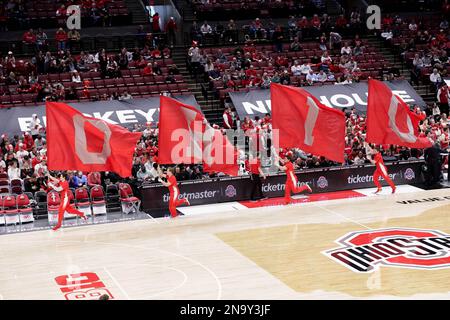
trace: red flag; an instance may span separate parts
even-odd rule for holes
[[[367,132],[366,141],[371,143],[380,144],[391,144],[413,148],[427,148],[432,145],[428,138],[424,137],[419,137],[418,130],[419,122],[423,119],[423,115],[419,115],[411,111],[406,103],[392,92],[383,82],[377,80],[369,79],[368,101],[367,114]]]
[[[92,171],[111,171],[116,173],[123,177],[127,177],[131,175],[133,155],[137,142],[140,138],[142,133],[132,133],[120,126],[110,124],[102,120],[85,116],[65,103],[47,102],[46,105],[47,127],[47,146],[48,166],[49,170],[69,170]]]
[[[345,116],[343,112],[326,106],[308,92],[300,88],[281,85],[272,83],[271,88],[272,122],[273,130],[278,129],[279,141],[279,146],[283,148],[291,148],[298,147],[306,152],[325,157],[331,160],[344,163],[345,134]]]
[[[238,172],[237,155],[237,150],[222,133],[220,130],[213,129],[207,122],[201,112],[192,106],[184,104],[178,101],[161,95],[160,100],[159,145],[158,162],[162,164],[186,164],[203,163],[204,172],[222,172],[232,176],[237,176]]]

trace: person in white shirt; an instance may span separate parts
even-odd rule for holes
[[[332,59],[329,55],[327,51],[325,51],[322,56],[321,59],[321,63],[324,64],[322,63],[328,64],[332,63]]]
[[[436,68],[434,70],[433,68],[433,73],[430,74],[430,81],[435,85],[437,85],[442,82],[442,78],[440,74]]]
[[[291,73],[295,76],[301,76],[302,72],[302,68],[299,64],[299,61],[297,60],[295,60],[293,65],[291,67]]]
[[[415,31],[413,32],[417,31],[418,27],[414,20],[412,20],[408,27],[410,31]]]
[[[5,172],[6,168],[6,164],[4,160],[2,159],[0,159],[0,171],[1,173]]]
[[[316,77],[318,82],[323,82],[327,81],[327,77],[328,78],[326,73],[322,70],[320,70]]]
[[[360,151],[356,157],[354,159],[354,164],[357,165],[362,165],[364,164],[366,159],[365,158],[363,154],[364,153]]]
[[[47,175],[49,173],[46,162],[47,162],[45,158],[42,158],[41,162],[35,165],[34,170],[38,177],[43,177]]]
[[[212,28],[207,22],[206,20],[202,26],[201,26],[200,30],[203,35],[210,34],[212,34]]]
[[[125,91],[119,98],[119,100],[126,100],[133,99],[132,95],[129,94],[128,91]]]
[[[307,75],[312,71],[311,67],[309,63],[304,62],[301,66],[301,74],[306,75]]]
[[[21,178],[21,174],[20,170],[17,166],[17,162],[16,161],[12,161],[14,162],[11,162],[9,167],[8,170],[8,177],[10,182],[15,179],[19,179]]]
[[[385,39],[385,40],[389,40],[393,38],[393,34],[391,30],[385,30],[385,31],[381,33],[381,37]]]
[[[345,55],[351,55],[352,53],[352,48],[347,44],[349,43],[345,43],[345,44],[341,49],[341,55],[347,54]]]
[[[317,76],[313,71],[312,69],[309,74],[306,76],[306,80],[310,85],[314,83],[312,82],[316,82],[318,78],[317,77]]]
[[[81,83],[81,81],[82,83],[81,78],[79,74],[77,71],[74,71],[72,75],[72,82],[77,83]]]
[[[441,114],[441,112],[438,105],[435,103],[434,103],[432,111],[432,115],[435,116],[437,116]]]
[[[42,147],[38,152],[41,157],[45,157],[46,155],[47,150],[46,143],[45,141]]]
[[[24,157],[29,155],[29,152],[23,149],[24,148],[24,144],[22,143],[19,144],[19,149],[16,153],[16,158],[18,159],[19,163],[23,160]]]
[[[32,117],[32,119],[29,126],[30,126],[30,132],[32,136],[33,140],[36,139],[39,133],[39,131],[41,128],[41,122],[39,118],[38,119],[37,114],[33,114]]]
[[[143,136],[146,138],[152,136],[150,135],[154,135],[154,129],[151,128],[152,124],[152,122],[147,122],[146,124],[146,128],[143,132]]]
[[[344,81],[340,83],[343,84],[351,84],[352,82],[351,76],[349,74]]]

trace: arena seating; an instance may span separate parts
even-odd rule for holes
[[[90,194],[91,204],[93,215],[107,214],[105,195],[102,186],[98,185],[95,186],[93,186],[90,190]]]
[[[130,62],[129,69],[121,70],[121,77],[117,78],[102,78],[99,68],[99,64],[93,64],[89,66],[90,71],[80,72],[81,82],[77,83],[72,81],[72,74],[68,72],[62,73],[54,73],[38,75],[38,82],[42,86],[48,82],[51,85],[62,84],[66,90],[74,89],[78,99],[68,100],[68,102],[75,102],[96,99],[100,100],[104,94],[111,95],[116,91],[119,95],[126,92],[130,93],[133,97],[144,97],[158,96],[163,92],[168,92],[178,95],[190,94],[187,84],[184,80],[182,75],[176,74],[169,79],[168,67],[174,64],[172,59],[162,59],[154,61],[161,67],[162,75],[144,75],[143,69],[137,68],[134,62]],[[0,107],[23,106],[30,106],[43,104],[42,100],[37,102],[38,92],[28,92],[24,91],[20,92],[18,85],[7,85],[0,80]],[[28,91],[34,91],[30,85]]]
[[[138,198],[133,195],[133,191],[128,183],[119,183],[120,196],[120,200],[122,208],[122,212],[126,214],[127,214],[140,211],[139,210],[140,205],[141,201]]]
[[[4,10],[1,15],[9,29],[13,29],[33,27],[33,28],[54,26],[61,25],[61,19],[56,14],[57,10],[61,8],[61,1],[55,0],[42,0],[38,1],[24,1],[22,6],[17,5],[12,9],[8,11]],[[129,12],[123,0],[109,0],[105,1],[97,1],[97,8],[101,9],[104,8],[111,20],[112,25],[122,25],[130,22],[130,17]],[[93,21],[91,17],[92,14],[90,1],[73,1],[73,3],[81,5],[82,24],[84,21],[84,25],[91,25]],[[104,12],[98,14],[99,16],[104,15]]]
[[[121,211],[120,195],[118,186],[114,184],[111,184],[106,186],[106,207],[107,211]]]
[[[19,212],[17,205],[16,197],[13,195],[6,195],[1,198],[2,208],[1,214],[2,214],[4,220],[4,224],[8,225],[11,224],[16,224],[20,223]]]
[[[430,39],[436,38],[440,31],[439,25],[443,18],[439,15],[430,15],[432,16],[418,17],[413,17],[403,20],[401,24],[388,25],[384,25],[385,28],[393,30],[393,38],[387,41],[395,50],[398,54],[402,54],[402,57],[407,65],[412,69],[414,57],[418,54],[421,58],[425,55],[433,53],[437,48],[432,43],[432,41],[423,43],[418,38],[419,35],[427,31]],[[421,67],[420,70],[414,70],[412,71],[417,72],[416,77],[425,84],[430,82],[429,78],[434,66],[430,66]],[[414,20],[419,26],[417,31],[409,30],[409,23]],[[450,66],[446,66],[445,69],[450,73]]]
[[[21,223],[25,223],[32,222],[34,221],[33,210],[31,206],[30,200],[28,196],[29,195],[23,194],[17,196],[17,206],[19,214],[20,222]]]
[[[272,0],[263,2],[254,0],[247,0],[243,1],[233,0],[219,0],[214,2],[198,1],[191,1],[194,10],[198,18],[201,19],[217,20],[226,18],[243,19],[262,13],[265,15],[276,18],[281,17],[287,17],[287,15],[300,13],[304,15],[309,15],[319,10],[323,6],[325,1],[318,0],[312,1],[308,0],[292,1],[276,1]]]
[[[359,79],[366,80],[370,77],[378,79],[382,79],[382,71],[388,69],[391,65],[375,48],[368,45],[367,42],[363,41],[364,49],[364,54],[355,56],[355,60],[361,72]],[[267,56],[275,60],[278,56],[286,57],[290,66],[294,60],[298,60],[301,64],[305,62],[311,63],[311,58],[315,56],[320,57],[323,52],[319,47],[319,42],[307,42],[302,43],[303,51],[289,51],[289,44],[284,44],[282,53],[275,52],[272,45],[255,45],[256,51],[264,53]],[[232,88],[227,88],[221,79],[214,81],[210,81],[211,88],[216,92],[216,96],[223,102],[227,97],[227,93],[235,90]],[[222,72],[230,69],[230,63],[234,57],[233,53],[237,47],[221,47],[220,49],[227,58],[228,62],[222,63],[215,62],[214,65]],[[257,62],[250,63],[256,71],[257,76],[261,77],[266,72],[269,76],[274,76],[275,68],[269,65],[267,61]],[[305,85],[305,76],[294,76],[290,74],[291,85],[300,86]],[[202,52],[215,61],[217,57],[218,48],[203,48]],[[315,85],[335,84],[337,79],[344,76],[344,72],[337,72],[333,74],[335,80],[328,80],[323,83],[315,83]],[[337,64],[341,54],[336,50],[330,50],[330,56]],[[234,80],[237,91],[246,91],[249,89],[244,86],[240,80]],[[319,66],[312,65],[312,69],[316,72],[319,70]]]
[[[86,187],[81,187],[76,189],[75,194],[75,203],[78,210],[82,212],[87,216],[88,216],[92,215],[91,204],[88,191]]]

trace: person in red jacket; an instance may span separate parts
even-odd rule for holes
[[[55,39],[57,43],[57,47],[58,51],[61,50],[65,50],[66,46],[66,43],[68,39],[67,33],[62,29],[64,28],[59,28],[57,32],[56,31]]]
[[[150,64],[149,62],[145,68],[144,66],[143,73],[144,76],[153,75],[153,70],[151,62]]]
[[[58,177],[59,179],[52,177],[49,173],[48,177],[50,181],[48,184],[52,189],[60,193],[60,205],[58,211],[58,222],[53,228],[54,231],[58,230],[61,226],[64,215],[66,211],[71,214],[75,214],[85,220],[88,218],[84,214],[73,207],[70,203],[68,195],[69,187],[68,181],[66,180],[64,175],[61,173]]]
[[[97,185],[101,185],[101,176],[99,172],[90,172],[87,176],[87,183],[89,187]]]
[[[295,164],[290,161],[288,157],[284,158],[280,158],[276,156],[275,165],[280,169],[286,172],[285,194],[284,198],[285,200],[285,204],[290,204],[292,200],[291,197],[291,193],[297,194],[305,191],[312,192],[312,189],[306,184],[303,186],[299,187],[297,177],[294,172],[295,168]],[[281,166],[278,164],[280,163],[284,164]]]
[[[155,33],[159,33],[161,32],[160,23],[160,19],[159,14],[157,11],[152,17],[152,31]]]
[[[372,155],[372,159],[370,159],[371,163],[376,165],[376,169],[373,175],[373,181],[377,188],[375,194],[379,193],[382,189],[381,183],[379,181],[380,176],[389,184],[392,190],[392,194],[394,194],[396,190],[396,186],[389,176],[381,154],[377,149],[371,149],[367,142],[365,142],[366,152],[368,156]]]
[[[31,45],[35,45],[36,43],[36,36],[33,30],[34,29],[30,29],[30,30],[24,33],[22,39],[25,44]]]
[[[172,48],[175,45],[176,41],[176,37],[177,25],[175,20],[174,17],[170,17],[170,18],[165,27],[165,31],[167,34],[168,42]]]
[[[160,180],[161,183],[165,186],[169,188],[170,195],[169,200],[169,210],[171,214],[172,219],[173,218],[177,217],[177,212],[176,207],[185,204],[189,206],[190,204],[188,199],[186,198],[178,199],[180,193],[178,188],[178,184],[175,176],[174,175],[174,169],[170,167],[167,171],[167,174],[160,173],[160,177],[165,178],[167,178],[167,182]]]

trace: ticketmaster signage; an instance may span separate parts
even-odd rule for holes
[[[301,87],[309,92],[321,101],[325,105],[339,109],[348,108],[346,109],[356,108],[360,113],[365,114],[367,107],[368,86],[366,82],[344,85],[327,85],[315,87]],[[270,90],[260,90],[256,89],[248,92],[230,92],[230,97],[241,120],[246,116],[253,118],[256,116],[262,117],[267,113],[271,113],[271,109]],[[408,82],[403,80],[397,80],[395,81],[385,82],[393,92],[409,104],[418,105],[424,110],[426,104]]]
[[[70,105],[84,114],[90,116],[104,120],[112,124],[118,124],[127,127],[131,127],[135,124],[144,124],[149,121],[155,124],[159,121],[159,97],[152,97],[145,99],[133,99],[120,101],[116,100],[108,101],[89,102],[71,103]],[[12,135],[29,130],[29,124],[33,114],[37,114],[38,117],[44,125],[46,124],[45,105],[38,106],[14,107],[6,109],[0,109],[0,133],[6,133]],[[198,103],[193,95],[184,95],[174,97],[184,103],[195,106],[200,110]]]
[[[320,193],[374,187],[373,179],[374,165],[358,166],[338,167],[304,170],[297,173],[299,184],[308,184],[312,189],[314,193]],[[251,191],[251,181],[249,176],[244,176],[180,182],[180,196],[188,198],[191,204],[196,205],[224,202],[249,200]],[[155,217],[161,216],[168,207],[169,195],[168,188],[158,184],[143,184],[140,189],[143,210]],[[421,169],[424,161],[386,163],[389,174],[396,185],[421,183],[423,180]],[[285,174],[269,175],[263,182],[263,188],[264,196],[271,197],[283,197],[286,178]],[[382,185],[387,185],[385,181],[381,180]]]

